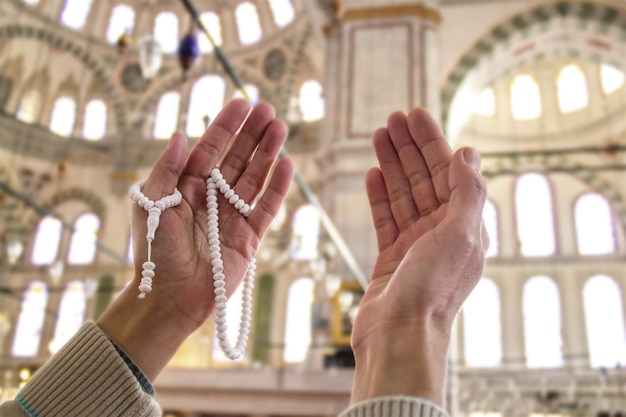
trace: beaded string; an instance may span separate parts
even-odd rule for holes
[[[182,194],[175,188],[173,193],[160,199],[155,202],[146,197],[141,191],[147,179],[143,179],[130,187],[129,192],[131,199],[148,212],[147,225],[148,230],[146,237],[148,248],[147,261],[143,263],[142,279],[139,286],[140,293],[137,297],[143,299],[152,289],[152,281],[155,275],[154,270],[156,266],[151,260],[151,255],[152,243],[155,238],[155,232],[158,227],[161,213],[168,208],[178,205],[182,200]]]

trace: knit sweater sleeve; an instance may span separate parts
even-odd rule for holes
[[[34,375],[13,401],[9,401],[0,405],[0,417],[52,417],[56,416],[75,417],[93,416],[106,417],[160,417],[162,413],[161,409],[133,372],[105,333],[92,322],[87,322],[73,338]]]
[[[449,417],[447,413],[440,407],[432,402],[422,398],[406,396],[384,396],[363,401],[356,404],[341,413],[339,417]]]

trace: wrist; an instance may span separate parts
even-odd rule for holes
[[[450,334],[450,326],[429,318],[409,323],[394,323],[391,329],[377,329],[370,332],[370,339],[364,338],[353,345],[356,364],[354,382],[351,400],[353,404],[370,398],[393,395],[405,395],[424,398],[439,404],[443,404],[445,380]]]

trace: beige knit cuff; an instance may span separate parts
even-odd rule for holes
[[[407,396],[386,396],[369,399],[358,403],[341,413],[339,417],[448,417],[448,414],[440,407],[434,403],[425,399]]]

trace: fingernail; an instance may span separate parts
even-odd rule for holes
[[[472,148],[465,148],[463,151],[463,157],[466,163],[470,165],[474,170],[478,171],[480,170],[481,162],[480,156],[478,152],[474,149]]]

